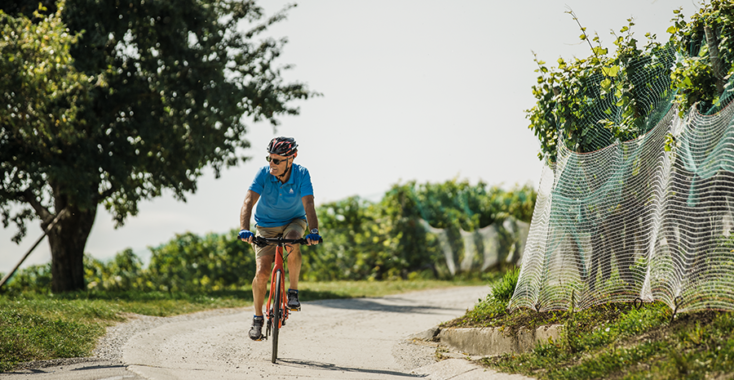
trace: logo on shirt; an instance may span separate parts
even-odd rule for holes
[[[294,192],[293,188],[292,190],[291,188],[289,191],[290,194],[293,194]]]

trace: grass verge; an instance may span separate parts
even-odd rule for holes
[[[480,364],[504,372],[522,374],[543,379],[683,379],[734,378],[734,313],[714,311],[680,314],[671,322],[672,312],[668,306],[658,302],[644,305],[638,310],[630,304],[614,304],[602,305],[575,312],[547,312],[539,313],[532,310],[517,310],[510,314],[505,311],[508,300],[500,300],[490,295],[464,316],[444,324],[444,327],[495,327],[502,326],[515,332],[521,325],[531,328],[551,324],[563,324],[564,328],[561,339],[537,345],[532,352],[521,354],[509,354],[479,360]]]
[[[0,295],[0,372],[11,370],[17,363],[30,361],[90,356],[97,340],[105,333],[105,327],[125,320],[122,313],[132,313],[155,316],[169,316],[219,308],[245,307],[252,304],[252,295],[250,287],[239,290],[221,291],[195,294],[159,292],[79,292],[63,294],[48,294],[26,293],[10,295]],[[301,300],[308,301],[323,299],[365,297],[374,297],[411,291],[462,285],[477,285],[482,283],[478,280],[469,280],[453,282],[443,281],[418,280],[414,281],[349,281],[327,282],[300,282]]]

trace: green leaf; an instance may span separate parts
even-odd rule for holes
[[[611,81],[610,79],[606,78],[600,82],[600,87],[606,92],[610,91],[612,82]]]
[[[602,56],[607,54],[608,53],[608,49],[597,46],[592,49],[592,52],[597,56]]]
[[[607,67],[603,67],[602,69],[602,73],[607,77],[616,77],[621,69],[620,66],[614,65],[616,66]]]

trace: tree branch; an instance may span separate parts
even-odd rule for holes
[[[22,194],[22,198],[28,203],[30,204],[37,214],[45,222],[50,220],[54,215],[36,199],[35,195],[29,190],[31,189],[26,189]]]
[[[108,189],[102,192],[103,193],[98,193],[97,199],[95,199],[95,202],[97,202],[101,200],[103,200],[112,195],[116,190],[117,189],[113,186]]]

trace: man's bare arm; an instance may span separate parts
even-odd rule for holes
[[[309,229],[314,229],[314,228],[318,229],[318,222],[317,215],[315,209],[314,199],[313,195],[303,196],[302,200],[306,214]],[[313,244],[318,244],[318,240],[310,243]]]
[[[250,222],[252,213],[252,209],[255,204],[258,200],[260,195],[252,190],[248,190],[244,201],[241,209],[240,218],[240,226],[241,230],[250,230]]]

